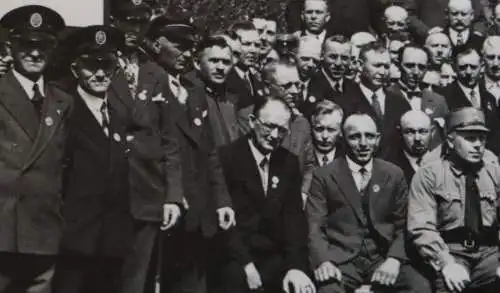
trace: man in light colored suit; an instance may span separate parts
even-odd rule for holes
[[[318,286],[318,292],[352,292],[362,284],[370,284],[374,292],[429,292],[424,288],[418,288],[418,284],[425,284],[407,261],[404,242],[404,228],[407,200],[407,184],[401,169],[392,164],[373,157],[381,137],[374,119],[367,114],[353,114],[345,120],[342,130],[346,144],[346,156],[337,159],[332,163],[315,171],[309,197],[306,206],[309,224],[309,246],[311,263]]]

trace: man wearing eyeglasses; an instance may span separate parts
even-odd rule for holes
[[[46,70],[51,61],[51,55],[57,43],[55,35],[65,27],[64,19],[54,10],[39,5],[30,5],[14,9],[1,18],[0,23],[8,32],[7,52],[13,57],[13,66],[0,80],[0,247],[0,292],[13,292],[14,288],[20,292],[51,292],[51,283],[54,270],[55,256],[58,252],[63,226],[61,214],[61,184],[64,158],[65,127],[71,106],[71,97],[52,84],[47,82],[45,75]]]
[[[71,69],[76,84],[69,93],[74,97],[74,108],[69,119],[66,155],[66,167],[64,171],[63,194],[64,205],[62,211],[65,224],[59,259],[56,269],[54,287],[54,292],[117,292],[123,260],[131,245],[132,233],[132,217],[130,213],[129,187],[128,182],[127,139],[124,125],[117,114],[115,100],[108,99],[108,90],[117,67],[116,51],[124,42],[124,36],[116,29],[104,26],[92,26],[77,30],[65,40],[66,45],[72,48]]]
[[[483,84],[478,81],[480,81],[482,66],[482,58],[476,49],[463,49],[457,53],[455,63],[455,70],[457,73],[457,80],[445,87],[436,91],[443,95],[447,102],[450,111],[463,107],[473,107],[482,110],[485,114],[487,126],[492,130],[488,134],[488,138],[486,148],[492,151],[497,155],[500,154],[500,137],[498,127],[494,126],[500,123],[497,112],[496,101],[493,95],[487,91]]]
[[[264,292],[288,292],[309,293],[315,293],[314,285],[306,274],[307,266],[305,216],[302,210],[300,166],[297,157],[280,145],[290,131],[291,109],[285,101],[274,96],[266,96],[257,101],[249,120],[251,131],[248,135],[239,139],[227,146],[222,147],[219,152],[228,188],[235,207],[237,225],[229,232],[227,244],[228,257],[224,271],[226,292],[242,293],[257,290]]]

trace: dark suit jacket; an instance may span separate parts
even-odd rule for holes
[[[182,77],[181,82],[188,92],[188,97],[185,105],[181,105],[168,86],[163,87],[163,95],[166,99],[162,113],[164,117],[170,117],[174,121],[182,156],[182,177],[185,197],[189,206],[184,221],[186,231],[194,231],[201,228],[204,236],[212,236],[218,230],[218,222],[216,209],[223,207],[231,207],[231,199],[228,193],[214,141],[208,114],[208,106],[204,90],[196,87],[194,82]]]
[[[500,154],[500,131],[497,126],[500,125],[500,121],[495,99],[486,89],[483,84],[479,84],[479,88],[481,104],[481,108],[485,114],[486,123],[490,131],[487,142],[486,147],[498,155]],[[439,90],[438,92],[445,97],[450,111],[463,107],[470,107],[472,105],[465,94],[460,87],[457,81]]]
[[[113,106],[113,102],[109,100],[110,132],[110,138],[106,137],[102,128],[76,90],[72,93],[75,103],[74,110],[69,120],[68,127],[69,133],[66,154],[67,166],[64,173],[63,190],[64,203],[63,214],[66,223],[61,246],[63,251],[75,252],[86,255],[115,256],[124,256],[130,247],[133,228],[130,208],[128,178],[128,161],[126,155],[126,141],[125,126],[120,123]]]
[[[236,214],[237,227],[233,227],[228,245],[233,257],[243,266],[258,259],[270,254],[277,254],[284,257],[288,268],[307,269],[307,256],[303,253],[305,246],[305,218],[302,209],[301,186],[300,187],[301,177],[297,158],[287,150],[281,147],[275,150],[270,158],[268,194],[264,194],[257,164],[251,151],[247,136],[219,149],[223,170]]]
[[[476,51],[480,53],[482,51],[482,47],[485,39],[484,36],[480,35],[476,32],[474,30],[470,30],[469,35],[469,37],[465,44],[461,46],[456,46],[452,43],[451,42],[452,49],[452,53],[451,58],[456,58],[457,53],[464,48],[472,48],[476,50]],[[450,36],[449,29],[450,28],[446,29],[446,33],[449,37]]]
[[[0,210],[0,251],[33,254],[46,254],[53,255],[57,253],[62,232],[63,222],[60,211],[62,202],[61,195],[61,185],[64,151],[66,136],[65,126],[72,106],[72,101],[71,97],[52,84],[45,84],[45,99],[40,119],[22,86],[10,70],[0,80]]]
[[[167,202],[182,205],[183,192],[181,174],[181,156],[175,128],[172,120],[161,121],[160,114],[163,103],[152,103],[152,98],[161,94],[167,78],[165,71],[154,62],[146,62],[140,64],[136,97],[132,97],[123,71],[119,70],[113,79],[109,91],[109,101],[113,103],[116,117],[120,124],[125,126],[128,139],[128,147],[130,151],[128,155],[129,163],[129,176],[131,211],[135,219],[158,222],[163,218],[162,205]],[[77,85],[72,84],[64,86],[69,90]]]
[[[339,157],[344,157],[346,153],[345,152],[343,142],[339,142],[336,147],[336,149],[334,159],[341,158]],[[314,154],[314,165],[315,169],[319,168],[321,167],[321,163],[322,162],[318,161],[318,156],[317,158],[315,150],[313,150]],[[332,161],[331,163],[333,163]]]
[[[339,105],[343,109],[345,109],[348,103],[348,101],[342,97],[342,94],[350,90],[354,87],[356,87],[355,83],[347,79],[343,78],[343,86],[342,93],[340,93],[333,89],[322,70],[319,70],[312,76],[309,84],[308,91],[308,96],[306,100],[299,104],[298,108],[304,115],[306,117],[310,118],[316,104],[323,99],[327,99],[332,101]]]
[[[365,196],[369,197],[369,217],[364,216],[362,205],[362,197],[357,188],[345,158],[339,158],[332,163],[315,171],[309,197],[306,206],[309,224],[309,246],[312,265],[314,269],[326,261],[331,261],[335,264],[341,264],[347,262],[357,255],[361,247],[363,238],[363,228],[370,221],[376,234],[375,241],[382,254],[402,260],[406,259],[404,244],[404,233],[407,205],[407,186],[403,173],[399,167],[379,159],[374,159],[372,174]]]
[[[385,157],[383,159],[391,163],[392,163],[402,169],[407,183],[410,184],[413,176],[415,173],[415,171],[408,160],[404,153],[403,149],[401,147],[393,148],[391,152],[387,153]]]
[[[68,115],[71,110],[72,98],[58,88],[50,84],[46,84],[45,91],[45,99],[40,120],[26,93],[11,70],[0,79],[0,210],[0,251],[33,254],[48,254],[53,255],[57,253],[62,232],[63,221],[60,213],[61,203],[61,189],[62,171],[65,140],[65,126]]]
[[[344,93],[340,98],[348,101],[345,111],[344,117],[347,117],[351,114],[357,112],[363,112],[368,114],[375,118],[379,130],[382,134],[378,153],[382,154],[388,150],[396,137],[398,137],[397,126],[399,124],[401,116],[406,112],[411,109],[408,103],[389,91],[385,91],[386,96],[384,116],[382,120],[377,117],[373,108],[364,95],[359,85],[357,85]]]
[[[237,110],[245,108],[254,104],[255,99],[259,97],[259,92],[263,90],[265,86],[259,74],[250,74],[250,78],[253,86],[253,96],[250,90],[247,82],[239,76],[235,68],[233,68],[230,72],[226,80],[227,88],[229,92],[234,94],[237,98],[236,106]]]

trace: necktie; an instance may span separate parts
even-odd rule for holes
[[[342,93],[342,89],[339,82],[336,82],[334,86],[334,89],[336,93],[340,94]]]
[[[252,96],[254,95],[254,91],[252,82],[250,77],[250,73],[248,69],[245,73],[244,77],[249,89]]]
[[[458,32],[457,35],[457,44],[455,45],[460,46],[461,46],[465,44],[464,33],[465,32]]]
[[[480,103],[479,98],[476,94],[476,91],[473,89],[472,88],[470,94],[471,102],[472,106],[476,108],[480,108]]]
[[[382,108],[378,99],[378,97],[376,93],[375,92],[372,96],[372,106],[375,112],[375,113],[379,119],[383,119],[383,115]]]
[[[469,234],[468,236],[477,236],[481,231],[482,227],[482,223],[481,206],[479,192],[477,186],[475,182],[476,174],[475,172],[467,172],[466,175],[466,191],[464,221],[465,228]]]
[[[39,87],[37,83],[36,82],[33,86],[33,96],[31,100],[32,103],[38,115],[41,116],[42,109],[43,105],[44,99],[40,91]]]
[[[108,138],[110,135],[110,121],[108,115],[108,109],[106,101],[103,101],[102,105],[101,106],[100,111],[102,119],[102,127],[103,131]]]
[[[322,160],[322,166],[324,166],[328,164],[329,162],[328,156],[327,155],[323,155]]]
[[[259,168],[260,168],[259,172],[260,172],[263,189],[265,194],[267,194],[268,186],[268,174],[267,169],[269,161],[268,161],[267,157],[264,157],[259,164]]]
[[[188,96],[186,89],[181,85],[179,81],[175,79],[171,79],[171,89],[174,95],[179,101],[181,104],[185,104]]]
[[[370,179],[369,176],[368,171],[366,168],[362,167],[359,171],[360,175],[361,175],[361,179],[359,183],[359,190],[361,194],[364,194],[366,188]]]
[[[417,166],[420,166],[422,161],[422,157],[419,157],[416,161]]]

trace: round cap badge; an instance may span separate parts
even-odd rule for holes
[[[43,23],[43,19],[40,13],[33,13],[30,18],[30,24],[33,28],[37,28],[41,27],[42,23]]]
[[[107,37],[105,32],[100,30],[101,31],[97,31],[95,35],[95,40],[96,44],[101,45],[101,46],[105,44],[107,40]]]

